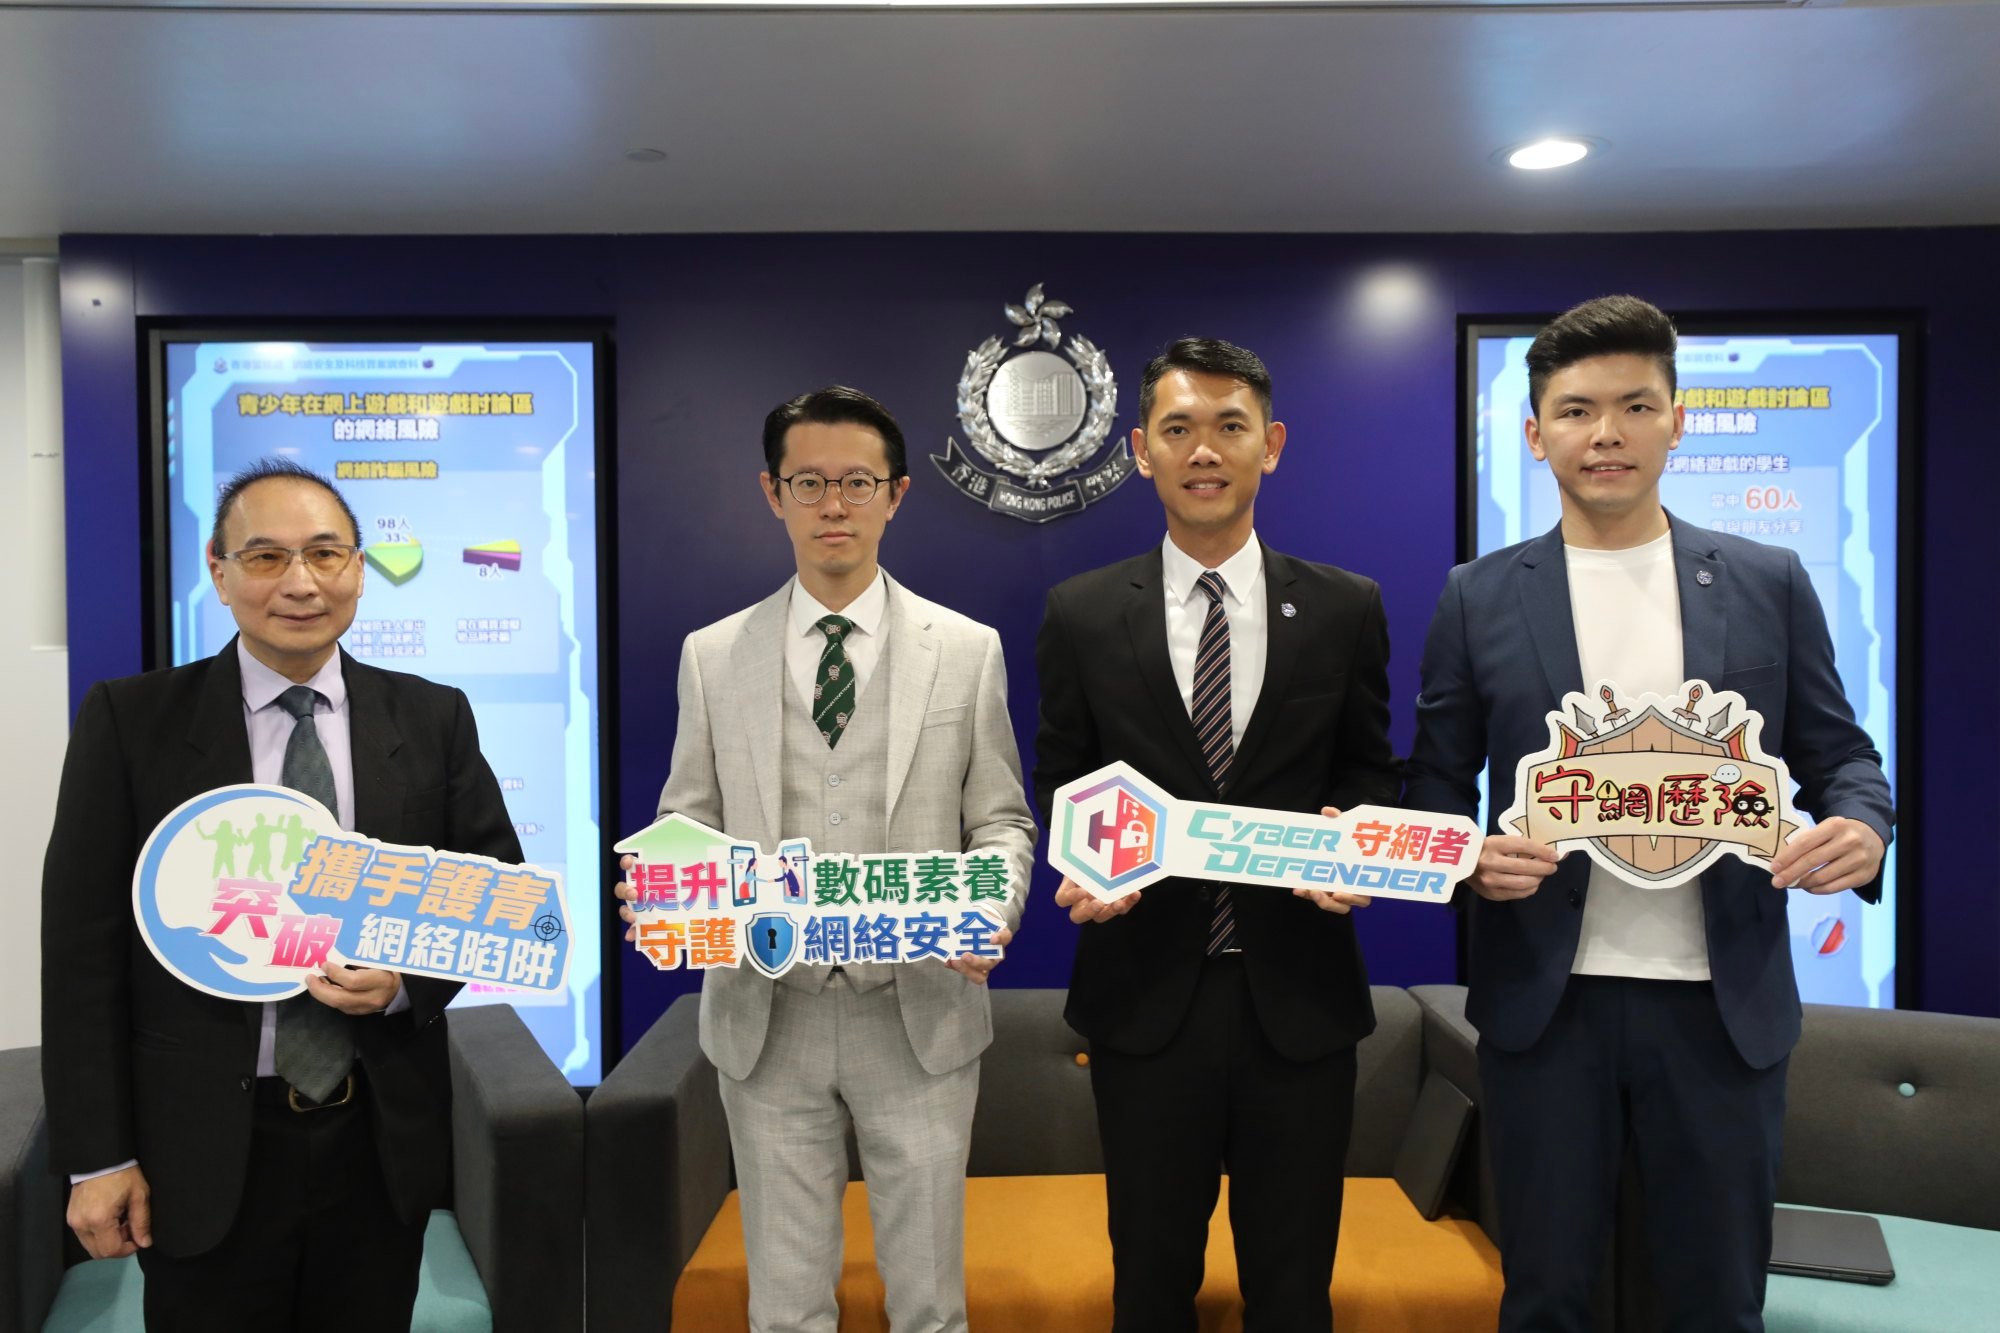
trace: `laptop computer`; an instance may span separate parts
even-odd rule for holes
[[[1768,1268],[1769,1272],[1877,1285],[1892,1283],[1895,1273],[1878,1219],[1870,1215],[1777,1207],[1774,1214],[1773,1246]]]
[[[1447,1186],[1456,1167],[1474,1111],[1473,1103],[1446,1078],[1433,1072],[1423,1084],[1393,1164],[1392,1175],[1421,1217],[1433,1221],[1443,1210]]]

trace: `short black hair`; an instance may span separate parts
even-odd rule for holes
[[[1219,339],[1185,337],[1175,341],[1147,364],[1142,376],[1139,400],[1139,425],[1143,430],[1149,421],[1158,382],[1169,373],[1176,371],[1217,375],[1238,380],[1249,386],[1257,396],[1267,423],[1272,419],[1272,381],[1262,360],[1246,349]]]
[[[1670,399],[1678,388],[1675,361],[1677,334],[1671,319],[1657,307],[1630,294],[1600,297],[1572,307],[1541,330],[1526,353],[1531,405],[1537,417],[1548,380],[1557,372],[1586,359],[1609,355],[1635,355],[1653,358],[1664,373]]]
[[[224,523],[228,514],[240,495],[251,486],[266,480],[285,479],[305,482],[320,487],[334,498],[347,518],[357,547],[362,544],[358,519],[346,499],[327,477],[288,459],[280,457],[264,457],[234,475],[219,489],[209,544],[209,553],[219,558],[224,552]]]
[[[905,440],[900,427],[886,407],[872,396],[851,387],[832,385],[796,397],[777,406],[766,417],[763,429],[763,447],[767,472],[775,478],[780,474],[786,434],[792,426],[803,424],[856,424],[873,430],[884,440],[891,481],[907,475]]]

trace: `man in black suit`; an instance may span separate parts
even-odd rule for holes
[[[148,1330],[408,1328],[428,1211],[445,1202],[450,1157],[450,1083],[443,1011],[458,985],[376,969],[333,967],[309,980],[309,993],[275,1005],[223,1001],[181,983],[138,940],[129,903],[138,850],[163,816],[202,791],[248,781],[319,788],[344,827],[385,840],[520,861],[520,847],[461,691],[360,664],[337,650],[363,588],[358,523],[327,480],[288,463],[263,462],[222,490],[208,560],[217,595],[233,613],[240,635],[212,659],[95,685],[83,701],[70,740],[44,874],[43,1063],[52,1164],[72,1178],[68,1222],[94,1258],[140,1254]]]
[[[1330,1293],[1355,1082],[1354,1046],[1375,1026],[1367,983],[1348,912],[1368,900],[1339,892],[1271,890],[1172,880],[1104,905],[1066,878],[1056,899],[1083,928],[1065,1017],[1090,1042],[1115,1266],[1115,1331],[1192,1331],[1209,1220],[1226,1169],[1247,1333],[1331,1327]],[[1168,537],[1160,548],[1068,580],[1051,591],[1037,645],[1041,698],[1035,782],[1045,828],[1057,787],[1122,759],[1177,797],[1331,815],[1348,806],[1394,799],[1399,775],[1388,741],[1387,632],[1378,589],[1370,579],[1277,553],[1254,539],[1253,508],[1261,478],[1276,469],[1287,433],[1271,416],[1271,379],[1257,356],[1221,341],[1183,338],[1146,367],[1131,447],[1139,472],[1153,481],[1164,506]]]

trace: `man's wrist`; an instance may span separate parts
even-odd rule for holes
[[[72,1174],[69,1178],[69,1183],[74,1186],[138,1166],[137,1159],[130,1159],[120,1164],[89,1172]]]

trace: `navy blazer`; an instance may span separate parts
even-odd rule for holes
[[[1740,693],[1763,718],[1762,745],[1785,761],[1800,788],[1796,804],[1819,820],[1845,815],[1871,826],[1888,844],[1895,815],[1880,756],[1856,722],[1842,688],[1821,605],[1795,552],[1697,527],[1670,516],[1683,634],[1683,677]],[[1547,716],[1568,693],[1583,691],[1560,528],[1453,569],[1433,617],[1422,662],[1416,741],[1406,769],[1406,805],[1476,817],[1477,778],[1489,761],[1497,783],[1487,830],[1494,834],[1521,756],[1548,744]],[[1501,1050],[1523,1051],[1538,1039],[1563,995],[1578,945],[1590,859],[1572,852],[1532,897],[1497,903],[1460,889],[1470,904],[1470,1022]],[[1723,1021],[1738,1051],[1753,1068],[1768,1068],[1786,1055],[1798,1039],[1801,1014],[1787,930],[1788,893],[1771,888],[1768,873],[1727,855],[1701,876],[1711,981]],[[1880,875],[1857,893],[1871,903],[1880,897]]]

